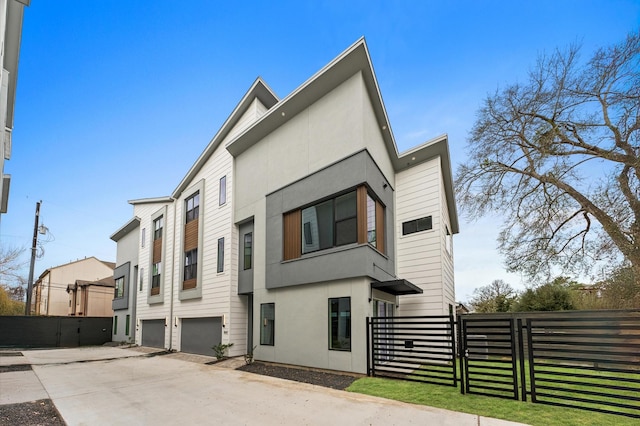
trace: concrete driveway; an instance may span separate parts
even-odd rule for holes
[[[204,365],[210,358],[181,354],[147,357],[140,347],[136,350],[104,347],[24,351],[22,356],[0,357],[0,365],[31,364],[33,370],[0,373],[0,405],[50,398],[68,425],[161,425],[184,424],[265,425],[399,425],[504,426],[517,424],[510,422],[399,402],[243,372],[217,365]]]

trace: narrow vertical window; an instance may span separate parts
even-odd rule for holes
[[[200,202],[199,192],[195,193],[185,200],[186,222],[187,223],[199,218],[199,200]]]
[[[160,293],[160,278],[162,270],[162,266],[161,262],[157,262],[152,265],[152,276],[151,291],[151,295],[156,295]]]
[[[217,272],[220,273],[224,271],[224,238],[220,238],[219,240],[218,238],[218,247],[217,266]]]
[[[119,317],[114,315],[113,320],[113,334],[116,335],[117,335],[118,318]]]
[[[141,247],[145,247],[146,233],[146,228],[142,228],[141,235]]]
[[[143,286],[144,268],[145,267],[140,268],[139,281],[139,291],[141,291],[143,290]]]
[[[350,351],[351,349],[351,327],[350,304],[350,297],[344,297],[340,298],[329,298],[329,349],[333,350]]]
[[[184,276],[183,289],[196,288],[197,270],[197,264],[198,252],[197,248],[185,253],[184,268]]]
[[[260,333],[260,344],[274,346],[275,313],[275,303],[267,303],[265,304],[261,304],[260,316],[261,320]]]
[[[376,203],[372,197],[367,193],[367,204],[366,208],[367,212],[366,218],[367,224],[367,242],[372,245],[376,247]]]
[[[452,234],[451,234],[447,225],[445,225],[446,234],[445,238],[445,246],[447,254],[450,256],[452,255]]]
[[[120,277],[115,280],[115,285],[114,298],[120,298],[124,297],[124,277]]]
[[[163,227],[164,221],[163,216],[160,216],[153,221],[153,242],[152,275],[150,295],[156,295],[160,294],[161,277],[162,269],[162,257]]]
[[[219,204],[220,206],[225,204],[226,202],[226,176],[224,176],[220,178],[219,189]]]
[[[125,335],[128,336],[129,336],[130,332],[130,315],[126,315],[125,331]]]
[[[244,264],[243,266],[244,270],[248,270],[252,268],[252,233],[248,233],[244,235]]]

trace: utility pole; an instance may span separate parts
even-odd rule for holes
[[[37,247],[38,230],[40,206],[42,201],[36,203],[35,221],[33,234],[32,249],[29,276],[28,280],[27,297],[25,307],[25,315],[28,316],[31,314],[31,307],[33,287],[33,282],[35,262]]]

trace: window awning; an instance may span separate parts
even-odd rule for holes
[[[422,294],[423,290],[410,282],[404,279],[397,279],[399,280],[394,280],[378,282],[372,282],[371,287],[385,292],[397,296],[401,295],[416,294]]]

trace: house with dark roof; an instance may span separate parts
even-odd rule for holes
[[[137,293],[135,342],[147,346],[211,355],[214,344],[231,344],[229,355],[252,354],[258,360],[361,373],[366,373],[366,318],[372,316],[449,315],[455,304],[453,264],[453,235],[459,232],[447,135],[438,136],[401,154],[398,150],[364,38],[359,40],[284,98],[280,98],[258,77],[173,192],[166,196],[129,201],[140,224],[131,230],[137,243],[135,261],[140,275],[134,287]]]

